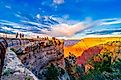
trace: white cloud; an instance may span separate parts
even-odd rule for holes
[[[23,17],[21,15],[17,14],[14,15],[20,18]]]
[[[70,15],[67,14],[63,15],[64,20],[65,19],[68,19],[70,17],[68,16]]]
[[[100,25],[108,25],[119,24],[121,23],[121,19],[120,22],[118,19],[117,21],[109,22],[104,22]]]
[[[0,20],[0,24],[5,25],[9,25],[13,27],[14,28],[22,28],[23,26],[17,23],[9,21],[4,20]]]
[[[9,28],[5,26],[1,27],[2,29],[7,30],[14,30],[11,28]]]
[[[11,9],[11,6],[6,5],[5,7],[9,9]]]
[[[79,32],[89,27],[89,26],[82,22],[79,23],[74,25],[62,24],[60,24],[56,25],[51,28],[51,31],[45,30],[41,30],[48,35],[58,37],[67,37],[72,36],[78,32]]]
[[[121,32],[113,32],[115,33],[111,33],[114,35],[121,35]]]
[[[41,17],[40,14],[38,14],[35,16],[39,19]]]
[[[66,24],[73,25],[79,23],[81,21],[73,20],[69,20],[71,19],[67,20],[69,19],[62,17],[64,18],[57,17],[55,16],[51,16],[52,19],[59,22],[60,24],[65,23]],[[68,17],[69,18],[69,14]]]
[[[77,35],[75,34],[84,30],[92,27],[99,26],[101,27],[102,26],[108,25],[117,24],[121,23],[121,19],[119,18],[106,19],[102,19],[94,21],[93,22],[91,18],[86,18],[86,20],[81,22],[79,22],[75,24],[71,25],[67,24],[62,24],[64,23],[56,25],[51,28],[51,31],[45,30],[41,30],[46,34],[51,36],[60,37],[71,37]]]
[[[105,19],[97,20],[98,24],[102,26],[103,25],[109,25],[116,24],[120,24],[121,22],[121,18],[108,18],[110,19]]]
[[[12,25],[13,27],[13,28],[4,27],[3,29],[6,30],[10,30],[14,32],[22,32],[22,31],[21,30],[13,29],[15,27],[16,29],[16,27],[19,28],[24,29],[24,28],[28,29],[26,32],[23,32],[24,33],[28,35],[30,33],[34,35],[34,34],[37,35],[35,34],[40,35],[53,36],[57,37],[66,38],[75,37],[79,37],[79,39],[82,35],[80,34],[83,34],[85,37],[86,33],[90,32],[90,31],[86,29],[97,26],[101,27],[102,26],[108,25],[117,24],[121,23],[121,18],[104,19],[102,19],[93,21],[91,18],[87,18],[84,20],[79,22],[79,21],[73,23],[73,25],[70,21],[69,23],[69,20],[64,20],[64,22],[57,25],[50,26],[46,26],[52,29],[50,30],[44,29],[40,26],[45,26],[42,24],[40,24],[36,22],[24,21],[21,22],[29,23],[35,25],[39,26],[36,28],[44,33],[46,34],[41,34],[30,32],[29,29],[28,30],[29,26],[25,25],[23,25],[16,23],[8,21],[0,20],[0,24],[1,24],[5,25],[3,24]],[[61,22],[61,18],[54,18],[54,20],[58,20],[57,21]],[[107,30],[107,31],[111,29],[102,29],[102,28],[99,30]],[[84,33],[80,33],[84,30],[87,30],[83,32]],[[76,36],[77,34],[78,32],[78,36]],[[95,32],[95,30],[92,31]],[[47,17],[46,19],[48,19]],[[115,32],[114,34],[116,34]]]
[[[28,21],[22,21],[22,22],[31,24],[39,26],[43,26],[42,25],[36,22]]]
[[[53,0],[53,3],[57,4],[61,4],[64,3],[64,0]]]

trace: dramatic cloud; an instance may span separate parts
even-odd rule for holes
[[[1,23],[1,30],[6,31],[12,31],[14,33],[18,32],[22,32],[27,35],[33,34],[34,36],[34,34],[42,36],[42,35],[59,37],[64,38],[73,37],[78,34],[79,35],[90,35],[94,34],[103,35],[110,34],[114,34],[118,33],[119,34],[118,32],[121,32],[120,27],[119,27],[116,29],[115,30],[110,28],[112,26],[110,25],[121,24],[121,18],[104,19],[94,21],[90,18],[86,18],[84,21],[76,22],[73,24],[66,23],[66,21],[65,19],[65,23],[61,23],[53,25],[49,26],[51,25],[45,25],[40,23],[29,21],[22,21],[23,24],[21,24],[13,22],[1,20],[0,25]],[[108,26],[108,28],[105,27]],[[52,19],[55,20],[57,19]],[[94,26],[94,30],[93,28]],[[68,20],[67,21],[68,23]],[[47,28],[44,28],[45,27]]]
[[[121,22],[121,18],[113,18],[111,19],[105,19],[99,20],[101,26],[102,25],[107,25],[120,24]]]
[[[41,30],[46,34],[51,36],[62,37],[70,37],[76,35],[77,33],[81,33],[83,30],[97,26],[99,26],[101,28],[103,26],[111,25],[116,24],[120,24],[121,23],[121,19],[119,18],[115,18],[111,19],[104,19],[93,21],[89,20],[83,21],[85,22],[80,22],[73,25],[63,24],[59,24],[52,27],[51,26],[51,30],[50,31],[46,30]],[[87,33],[89,32],[84,33],[87,35],[92,34],[103,34],[101,33],[105,34],[103,33],[107,34],[110,34],[111,32],[112,31],[112,33],[115,32],[121,31],[119,30],[113,30],[113,31],[111,30],[110,30],[106,29],[108,30],[103,30],[100,32],[91,30],[94,32]]]
[[[66,37],[71,36],[72,36],[78,32],[80,32],[80,31],[85,29],[89,27],[88,26],[82,22],[79,23],[74,25],[62,24],[57,25],[51,28],[51,31],[46,30],[42,30],[43,32],[51,36],[60,37],[68,36]]]

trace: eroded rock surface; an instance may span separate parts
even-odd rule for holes
[[[18,58],[16,54],[11,50],[9,49],[11,48],[8,48],[5,56],[4,63],[3,72],[2,73],[1,80],[25,80],[29,78],[31,79],[29,80],[38,80],[33,73],[26,68],[24,66]]]

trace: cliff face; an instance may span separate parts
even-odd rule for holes
[[[4,39],[0,39],[0,78],[2,74],[2,69],[4,64],[4,60],[6,51],[7,45],[6,41]]]
[[[20,80],[24,80],[28,78],[31,78],[31,80],[38,80],[34,74],[26,68],[24,66],[21,62],[20,60],[15,53],[11,50],[10,49],[9,47],[6,51],[5,60],[4,58],[4,63],[2,71],[4,71],[2,73],[1,80],[15,80],[19,79]]]
[[[51,62],[52,63],[59,66],[63,68],[64,67],[63,62],[64,64],[63,60],[64,56],[63,49],[63,45],[58,45],[60,46],[51,46],[43,48],[37,47],[36,50],[34,50],[28,53],[22,55],[18,55],[18,56],[26,68],[33,72],[36,76],[40,76],[38,75],[41,74],[41,70],[48,66]]]
[[[84,64],[93,56],[99,53],[100,53],[100,51],[104,48],[101,46],[96,46],[89,48],[83,52],[81,56],[77,57],[77,63],[80,64]]]
[[[81,56],[77,57],[77,63],[80,64],[86,64],[87,61],[95,55],[97,54],[108,53],[109,53],[109,52],[113,54],[112,57],[113,57],[112,60],[113,62],[113,58],[114,60],[116,56],[121,57],[121,55],[117,54],[119,55],[115,55],[118,53],[121,53],[121,41],[111,41],[109,42],[108,42],[104,44],[100,44],[89,48],[83,52]]]
[[[17,57],[23,66],[31,72],[37,77],[40,77],[38,76],[42,75],[43,70],[47,67],[52,63],[55,65],[60,66],[58,67],[64,68],[64,56],[63,41],[59,40],[54,38],[55,39],[48,40],[50,39],[42,40],[15,40],[17,39],[11,40],[12,39],[8,40],[10,39],[5,40],[7,43],[7,47],[3,49],[6,51],[7,49],[7,54],[6,53],[5,51],[3,57],[2,59],[0,56],[1,61],[1,65],[4,66],[6,66],[5,63],[6,65],[6,60],[11,63],[12,60],[13,60],[14,62],[14,57],[16,58]],[[11,61],[9,58],[10,57],[5,57],[6,55],[10,53],[9,51],[11,51],[16,54],[14,54],[15,55],[17,56],[14,56]],[[5,68],[1,67],[1,74],[2,72],[2,68],[4,72]],[[12,49],[8,51],[7,48]],[[9,65],[15,67],[14,63],[13,65]],[[0,55],[2,55],[3,53],[2,51],[1,53]],[[0,42],[0,43],[4,43],[2,42]],[[3,46],[2,44],[1,46]],[[13,55],[13,54],[10,54],[12,55]],[[3,76],[2,77],[3,79]],[[2,48],[0,50],[1,50]]]

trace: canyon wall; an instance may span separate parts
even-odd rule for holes
[[[24,66],[26,68],[30,71],[37,77],[41,75],[44,69],[52,63],[53,64],[58,66],[62,68],[64,68],[64,57],[63,42],[62,40],[54,39],[56,38],[42,40],[36,39],[16,39],[0,38],[0,66],[1,64],[0,69],[0,77],[2,74],[2,70],[5,63],[5,60],[4,59],[6,55],[6,50],[8,54],[9,53],[7,49],[9,48],[9,49],[15,53],[17,57],[21,62]]]

